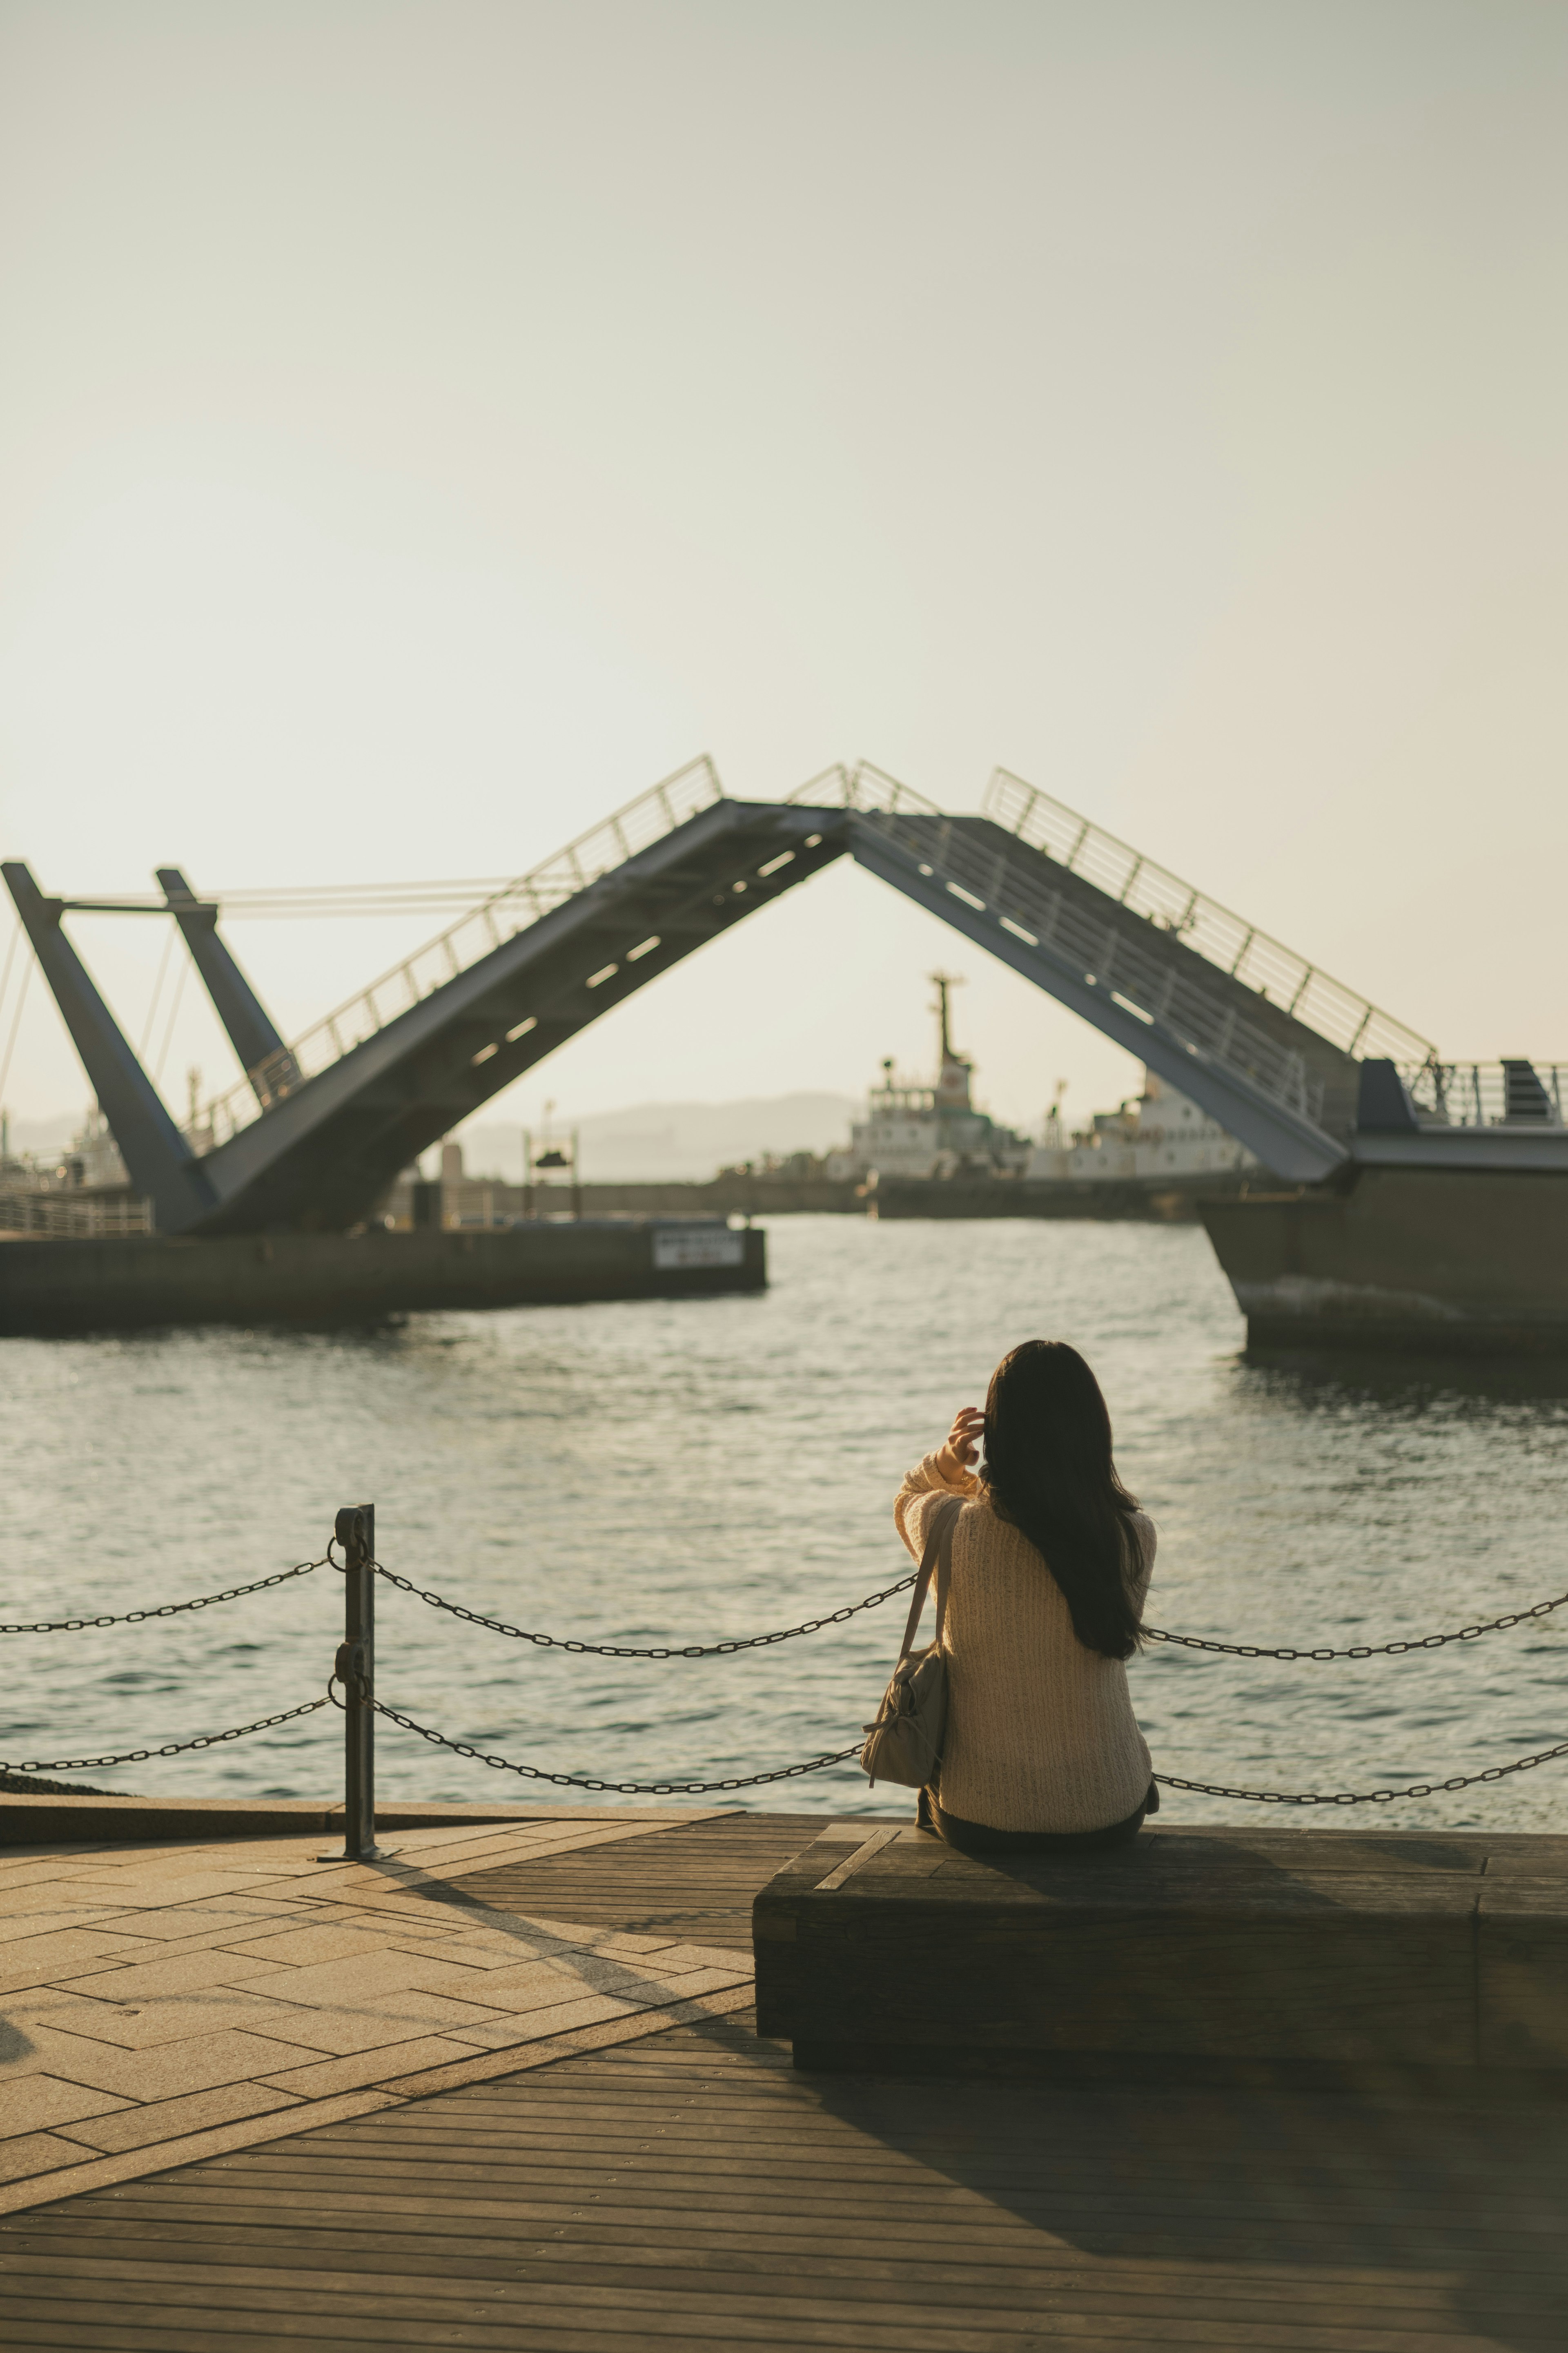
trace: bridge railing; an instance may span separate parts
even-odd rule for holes
[[[867,762],[859,762],[853,770],[837,763],[787,796],[787,805],[816,804],[890,814],[901,812],[940,818],[947,814],[917,791]]]
[[[1401,1064],[1401,1076],[1423,1119],[1446,1127],[1563,1127],[1568,1093],[1568,1065],[1536,1063],[1521,1059],[1489,1063],[1443,1063],[1433,1058],[1418,1065]]]
[[[11,1234],[107,1239],[150,1233],[153,1230],[152,1202],[137,1195],[85,1195],[71,1187],[12,1187],[0,1192],[0,1231]]]
[[[982,804],[985,816],[1189,947],[1222,973],[1243,983],[1348,1054],[1420,1063],[1436,1050],[1427,1040],[1301,956],[1066,806],[1003,767],[994,773]]]
[[[317,1075],[521,931],[722,797],[722,788],[711,759],[704,755],[666,778],[528,872],[487,895],[447,928],[343,1003],[214,1101],[199,1124],[211,1131],[213,1148],[226,1141],[304,1082]]]
[[[987,848],[970,822],[952,816],[888,774],[862,762],[853,772],[830,771],[792,798],[827,800],[827,781],[838,778],[837,800],[867,816],[927,876],[975,913],[991,915],[1010,936],[1029,946],[1045,945],[1070,961],[1089,980],[1110,986],[1118,1005],[1142,1021],[1163,1020],[1190,1045],[1244,1075],[1289,1111],[1314,1121],[1322,1114],[1323,1084],[1310,1072],[1301,1055],[1247,1021],[1231,995],[1172,959],[1157,934],[1139,936],[1099,920],[1068,893],[1055,888],[1037,860]]]

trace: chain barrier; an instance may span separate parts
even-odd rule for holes
[[[774,1644],[839,1623],[913,1587],[913,1573],[855,1604],[789,1629],[705,1645],[640,1647],[595,1643],[528,1630],[489,1618],[373,1562],[373,1571],[396,1588],[485,1631],[578,1654],[658,1660],[726,1655]],[[721,1794],[798,1778],[859,1757],[861,1744],[773,1771],[714,1781],[615,1781],[537,1768],[456,1740],[378,1701],[367,1688],[361,1695],[374,1712],[447,1752],[532,1780],[595,1793],[647,1796]],[[1568,1592],[1487,1621],[1425,1637],[1338,1649],[1230,1644],[1146,1627],[1145,1638],[1213,1654],[1299,1662],[1395,1657],[1434,1650],[1544,1618],[1568,1602]],[[1324,1793],[1252,1790],[1161,1775],[1152,1777],[1164,1788],[1250,1802],[1306,1807],[1394,1803],[1497,1781],[1568,1756],[1568,1743],[1496,1767],[1399,1789]]]
[[[557,1648],[568,1652],[626,1659],[689,1659],[732,1654],[748,1650],[772,1646],[844,1621],[913,1588],[915,1573],[855,1603],[787,1629],[748,1637],[729,1639],[711,1644],[670,1645],[644,1648],[592,1642],[525,1630],[484,1616],[395,1574],[377,1561],[370,1564],[382,1579],[430,1606],[481,1629],[541,1647]]]
[[[483,1751],[471,1744],[456,1741],[372,1697],[374,1712],[450,1753],[529,1779],[599,1793],[649,1795],[687,1795],[723,1793],[809,1775],[859,1757],[863,1744],[771,1771],[708,1782],[670,1780],[653,1783],[609,1780],[546,1770]],[[1568,1742],[1471,1776],[1452,1777],[1436,1783],[1415,1783],[1402,1788],[1357,1793],[1290,1793],[1247,1789],[1202,1783],[1160,1773],[1152,1777],[1163,1787],[1211,1796],[1272,1804],[1341,1807],[1422,1798],[1488,1783],[1568,1757]]]
[[[325,1697],[317,1699],[250,1724],[213,1734],[121,1754],[68,1760],[0,1761],[0,1771],[28,1774],[101,1768],[129,1763],[138,1763],[185,1752],[208,1748],[313,1714],[327,1704]]]
[[[478,1628],[538,1646],[612,1658],[661,1660],[730,1655],[751,1649],[769,1647],[842,1622],[913,1588],[913,1573],[858,1602],[787,1629],[707,1644],[637,1647],[585,1641],[522,1629],[482,1615],[374,1562],[374,1572],[393,1587]],[[1567,1593],[1490,1620],[1450,1631],[1377,1645],[1303,1649],[1227,1643],[1144,1626],[1143,1639],[1217,1654],[1289,1662],[1323,1662],[1342,1659],[1357,1660],[1436,1650],[1456,1641],[1467,1641],[1544,1617],[1568,1603]]]
[[[1342,1659],[1363,1660],[1376,1656],[1401,1656],[1414,1652],[1434,1651],[1456,1641],[1471,1641],[1492,1630],[1505,1630],[1534,1620],[1542,1619],[1568,1603],[1567,1593],[1493,1620],[1450,1631],[1376,1645],[1358,1645],[1343,1649],[1323,1647],[1310,1649],[1277,1648],[1229,1643],[1171,1632],[1147,1626],[1142,1629],[1143,1639],[1218,1654],[1289,1662],[1323,1662]]]
[[[372,1559],[364,1565],[391,1586],[478,1629],[543,1648],[616,1659],[699,1659],[769,1647],[839,1624],[912,1588],[913,1572],[860,1600],[789,1628],[705,1644],[636,1646],[593,1642],[521,1629],[458,1604]],[[352,1677],[352,1696],[388,1720],[454,1755],[541,1783],[597,1793],[647,1796],[721,1794],[801,1778],[858,1757],[862,1744],[764,1772],[714,1780],[616,1781],[538,1768],[452,1739],[375,1699],[368,1679],[362,1672]],[[1146,1626],[1144,1639],[1215,1655],[1300,1662],[1394,1657],[1432,1651],[1540,1620],[1568,1604],[1566,1593],[1494,1619],[1440,1633],[1380,1644],[1308,1648],[1229,1643]],[[1480,1786],[1568,1757],[1568,1742],[1476,1774],[1363,1792],[1288,1792],[1249,1789],[1155,1774],[1161,1787],[1239,1801],[1304,1807],[1394,1803]],[[0,1636],[54,1633],[149,1622],[219,1605],[278,1587],[328,1565],[343,1572],[330,1543],[323,1556],[217,1593],[119,1614],[0,1626]],[[344,1677],[346,1645],[324,1696],[251,1724],[159,1746],[89,1758],[0,1763],[0,1770],[24,1774],[98,1769],[205,1749],[305,1716],[338,1701],[333,1685]]]
[[[152,1621],[217,1605],[279,1586],[326,1566],[337,1566],[329,1550],[325,1556],[239,1587],[175,1603],[159,1605],[121,1614],[28,1623],[0,1624],[0,1636],[55,1633]]]
[[[1248,1789],[1207,1784],[1161,1774],[1152,1777],[1161,1786],[1207,1796],[1272,1804],[1341,1807],[1370,1803],[1382,1804],[1458,1790],[1502,1778],[1568,1757],[1568,1743],[1563,1744],[1469,1776],[1451,1777],[1436,1783],[1415,1783],[1400,1789],[1384,1789],[1360,1793],[1289,1793]]]
[[[570,1653],[657,1661],[731,1655],[810,1635],[872,1609],[913,1588],[913,1573],[852,1604],[788,1628],[704,1644],[636,1646],[593,1642],[522,1629],[475,1611],[374,1562],[374,1572],[395,1588],[482,1630]],[[1213,1654],[1290,1662],[1312,1662],[1400,1656],[1436,1650],[1544,1618],[1568,1603],[1568,1592],[1498,1618],[1449,1631],[1373,1645],[1302,1648],[1232,1643],[1144,1626],[1142,1639]],[[279,1586],[326,1566],[342,1569],[330,1545],[323,1556],[220,1592],[125,1612],[49,1621],[0,1623],[0,1637],[59,1633],[149,1622],[221,1605]]]
[[[374,1712],[437,1746],[471,1760],[533,1780],[598,1793],[648,1795],[687,1795],[728,1792],[799,1778],[858,1757],[862,1742],[835,1754],[825,1754],[801,1763],[757,1774],[707,1782],[670,1780],[655,1783],[613,1781],[546,1770],[481,1751],[470,1744],[455,1741],[377,1700],[370,1701]]]

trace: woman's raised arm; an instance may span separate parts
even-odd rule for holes
[[[964,1408],[956,1416],[947,1440],[907,1473],[895,1502],[894,1517],[900,1535],[918,1560],[923,1550],[926,1519],[925,1498],[932,1504],[943,1495],[978,1493],[978,1482],[970,1465],[976,1460],[985,1416],[979,1408]]]

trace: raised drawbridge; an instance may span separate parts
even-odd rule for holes
[[[1370,1073],[1387,1095],[1389,1130],[1417,1128],[1415,1073],[1441,1070],[1427,1040],[1046,794],[998,770],[976,815],[946,813],[870,765],[828,770],[783,803],[732,800],[704,759],[653,788],[541,867],[500,888],[304,1034],[284,1041],[221,937],[219,902],[202,900],[177,869],[159,870],[160,901],[89,902],[46,896],[24,864],[4,866],[6,882],[131,1173],[164,1233],[213,1234],[353,1228],[417,1155],[572,1037],[698,948],[846,854],[1001,959],[1142,1060],[1223,1124],[1284,1180],[1319,1181],[1352,1157]],[[174,917],[246,1075],[204,1113],[195,1151],[139,1064],[67,935],[72,908],[118,907]]]

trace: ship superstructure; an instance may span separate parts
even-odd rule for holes
[[[866,1121],[853,1124],[848,1149],[828,1154],[824,1169],[828,1181],[866,1181],[881,1176],[930,1179],[1020,1174],[1030,1159],[1031,1143],[976,1107],[973,1100],[973,1062],[958,1052],[952,1041],[952,990],[961,983],[956,976],[939,972],[931,976],[938,993],[932,1009],[939,1021],[939,1055],[936,1081],[912,1083],[899,1079],[891,1057],[884,1061],[882,1084],[870,1090]]]
[[[1258,1168],[1258,1159],[1197,1105],[1146,1067],[1142,1092],[1110,1112],[1095,1113],[1089,1129],[1068,1134],[1056,1103],[1047,1117],[1043,1140],[1031,1153],[1024,1174],[1034,1180],[1172,1183],[1195,1177],[1219,1177]]]

